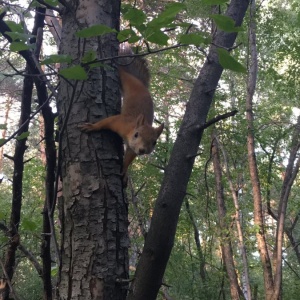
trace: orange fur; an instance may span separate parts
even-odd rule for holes
[[[81,130],[86,132],[97,131],[104,129],[107,129],[115,132],[122,137],[126,145],[126,149],[124,157],[123,172],[123,176],[126,176],[127,169],[137,155],[148,154],[152,152],[156,143],[156,141],[160,135],[164,127],[163,123],[157,128],[152,127],[154,114],[153,109],[153,102],[147,86],[149,79],[149,72],[147,68],[146,63],[142,58],[135,58],[131,65],[123,66],[119,66],[119,73],[121,81],[123,96],[123,105],[121,110],[121,114],[109,117],[92,124],[93,123],[87,123],[79,126]],[[138,77],[140,72],[141,78]]]

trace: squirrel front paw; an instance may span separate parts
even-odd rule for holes
[[[84,124],[78,125],[78,127],[81,131],[86,132],[88,132],[93,131],[94,127],[93,129],[93,124],[91,123],[86,123]]]

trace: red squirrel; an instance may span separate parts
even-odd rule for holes
[[[126,147],[124,157],[123,170],[122,175],[126,178],[127,169],[137,155],[148,154],[152,152],[156,144],[158,138],[162,132],[164,127],[163,123],[157,128],[152,127],[154,115],[153,102],[148,88],[150,80],[150,76],[147,62],[144,58],[138,57],[133,58],[121,58],[121,62],[126,61],[126,64],[118,66],[119,76],[120,76],[123,100],[122,110],[120,114],[109,117],[94,123],[86,123],[79,126],[81,130],[85,132],[98,131],[104,129],[108,129],[118,134],[124,140]],[[132,55],[131,48],[126,48],[120,51],[119,55]]]

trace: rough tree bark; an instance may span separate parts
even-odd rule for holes
[[[100,132],[89,134],[81,132],[77,125],[86,122],[92,122],[120,112],[120,92],[117,72],[114,64],[110,64],[106,67],[89,69],[87,81],[66,81],[61,79],[58,103],[58,108],[60,123],[60,133],[61,173],[63,189],[63,195],[59,201],[61,220],[61,264],[57,293],[58,299],[125,299],[127,291],[128,277],[128,260],[127,205],[123,191],[121,174],[122,156],[122,146],[121,139],[111,132]],[[96,51],[98,59],[118,55],[118,44],[115,34],[107,34],[97,38],[79,39],[75,34],[78,30],[97,24],[103,24],[119,31],[120,1],[100,0],[73,0],[68,2],[68,7],[62,17],[62,35],[60,53],[72,56],[75,64],[79,63],[81,58],[89,51]]]
[[[218,62],[218,57],[215,44],[221,47],[229,48],[232,47],[237,35],[236,33],[226,33],[222,31],[216,31],[207,59],[195,83],[190,99],[187,104],[185,114],[167,167],[155,207],[150,228],[145,243],[142,255],[138,264],[134,280],[129,293],[128,300],[141,299],[146,300],[155,299],[162,282],[163,275],[168,261],[173,244],[179,214],[182,203],[186,193],[186,189],[202,135],[205,122],[217,85],[223,70],[221,66]],[[234,19],[237,26],[241,25],[249,3],[249,0],[232,0],[229,5],[226,14]]]
[[[257,70],[257,55],[256,46],[255,23],[254,17],[255,7],[255,1],[252,0],[250,18],[249,34],[250,54],[249,74],[247,88],[246,111],[247,124],[248,128],[247,140],[248,162],[252,188],[254,209],[254,222],[257,227],[257,234],[256,232],[257,243],[263,270],[265,293],[266,300],[271,299],[274,291],[274,284],[272,274],[272,267],[266,241],[262,205],[262,198],[255,151],[254,123],[253,106],[253,98],[256,86]]]

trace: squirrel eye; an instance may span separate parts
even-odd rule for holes
[[[137,131],[134,135],[134,138],[137,138],[138,137],[138,133]]]

